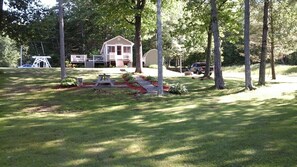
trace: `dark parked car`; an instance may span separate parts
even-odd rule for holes
[[[196,62],[192,64],[190,68],[190,71],[197,74],[203,74],[205,73],[206,63],[207,62]],[[213,70],[213,66],[210,66],[210,75],[211,75]]]

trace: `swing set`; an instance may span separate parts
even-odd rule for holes
[[[48,59],[52,57],[49,56],[32,56],[33,59],[35,59],[31,67],[34,68],[42,68],[40,67],[47,68],[51,68],[51,66],[48,60]],[[21,46],[20,53],[20,66],[22,66],[22,64],[23,46]],[[41,43],[41,47],[42,49],[43,55],[45,55],[43,44],[44,43],[40,42]],[[34,48],[38,55],[38,50],[34,41]]]

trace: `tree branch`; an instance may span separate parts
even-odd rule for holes
[[[133,19],[132,21],[127,19],[128,18],[124,18],[125,20],[126,21],[130,24],[134,25],[135,23],[135,21]]]

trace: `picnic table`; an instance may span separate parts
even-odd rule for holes
[[[95,86],[98,86],[104,84],[108,84],[112,86],[114,86],[110,78],[110,75],[102,74],[104,75],[98,75],[98,78],[96,82]]]

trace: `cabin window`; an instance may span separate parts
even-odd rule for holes
[[[129,46],[125,46],[123,47],[124,53],[131,53],[131,47]]]
[[[115,46],[108,46],[108,53],[113,52],[111,53],[115,53]]]
[[[117,46],[117,55],[122,55],[122,47],[121,46]]]

